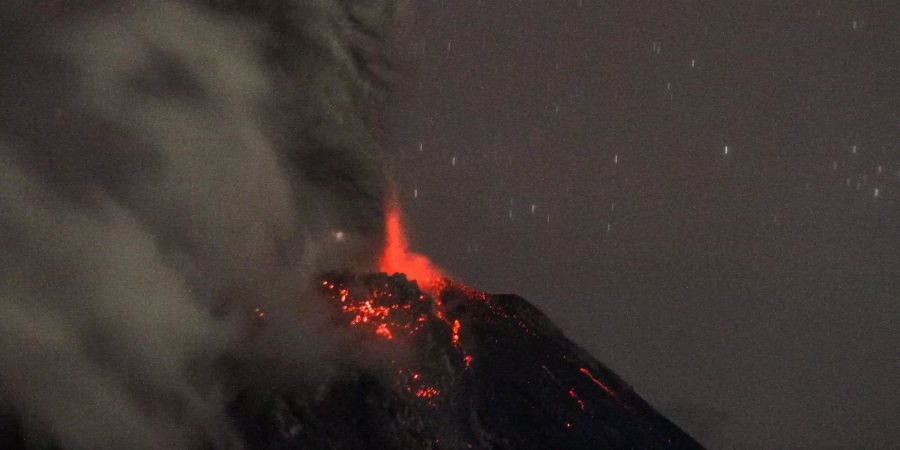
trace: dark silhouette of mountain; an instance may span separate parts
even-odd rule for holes
[[[323,286],[341,310],[335,318],[353,324],[365,336],[389,346],[404,348],[409,354],[388,362],[385,369],[353,370],[317,399],[297,392],[246,391],[234,401],[232,413],[251,448],[362,448],[596,449],[696,449],[702,446],[647,404],[629,385],[571,341],[539,310],[517,295],[486,295],[443,279],[425,289],[436,295],[425,294],[402,274],[358,276],[343,274],[323,279]]]

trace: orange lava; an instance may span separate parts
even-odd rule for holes
[[[384,338],[389,340],[393,340],[393,335],[388,325],[382,323],[377,326],[375,330],[376,334]]]
[[[442,270],[432,263],[427,257],[410,251],[408,245],[406,234],[402,221],[402,216],[398,202],[393,202],[387,207],[385,222],[385,246],[378,262],[379,270],[388,274],[401,273],[405,274],[408,280],[416,280],[421,289],[433,295],[438,294],[443,288],[445,276]]]
[[[352,291],[339,280],[325,279],[320,283],[351,326],[360,327],[387,341],[401,342],[415,335],[433,319],[447,325],[450,333],[450,343],[461,358],[466,369],[475,361],[472,355],[465,353],[461,340],[462,324],[460,320],[447,317],[442,297],[449,289],[462,292],[465,296],[486,301],[488,296],[445,276],[445,272],[423,255],[410,251],[398,201],[388,202],[385,218],[385,245],[377,263],[377,270],[388,275],[403,274],[407,280],[416,282],[421,293],[417,298],[394,301],[395,293],[387,282],[382,286],[369,286],[366,292]],[[406,391],[433,406],[441,394],[440,386],[427,385],[422,374],[413,371],[404,381],[402,376],[409,369],[397,368]]]
[[[459,342],[459,334],[461,326],[460,321],[455,319],[452,325],[452,336],[451,340],[452,344],[457,345]]]

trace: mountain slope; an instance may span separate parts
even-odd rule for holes
[[[383,369],[353,370],[317,398],[295,392],[245,392],[233,403],[233,412],[251,448],[524,448],[687,449],[702,448],[699,444],[647,404],[625,382],[568,339],[544,314],[521,298],[509,295],[486,295],[441,279],[426,287],[425,293],[402,276],[337,274],[322,281],[339,311],[335,318],[359,328],[361,338],[406,350],[407,356],[390,359]]]

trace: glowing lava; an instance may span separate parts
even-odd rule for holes
[[[586,376],[596,385],[609,395],[613,397],[618,399],[618,397],[614,391],[611,388],[596,377],[586,368],[581,368],[580,372]]]
[[[385,245],[377,262],[378,270],[387,276],[376,274],[367,276],[369,281],[344,277],[322,279],[321,285],[348,324],[365,330],[386,341],[401,342],[423,338],[418,333],[424,329],[434,330],[442,328],[448,332],[450,347],[465,368],[470,368],[474,358],[463,350],[462,325],[459,319],[448,317],[451,313],[445,309],[442,297],[449,290],[458,291],[467,297],[487,301],[487,295],[448,278],[441,269],[424,256],[410,251],[398,201],[388,202],[385,218]],[[425,384],[424,376],[418,372],[412,372],[410,367],[397,367],[400,385],[409,393],[433,406],[446,386]],[[399,274],[405,276],[406,281],[414,281],[419,291],[408,292],[392,277]]]
[[[372,274],[358,277],[336,275],[322,280],[321,285],[331,302],[338,308],[340,320],[367,333],[371,333],[381,341],[405,343],[431,341],[428,336],[447,336],[449,354],[459,358],[460,367],[467,369],[473,364],[473,357],[465,352],[463,346],[463,325],[460,319],[448,318],[440,297],[433,297],[414,288],[410,290],[406,279],[399,275]],[[424,401],[428,406],[435,406],[446,385],[426,383],[427,373],[420,373],[422,365],[398,367],[398,385],[408,393]],[[445,282],[441,287],[452,286],[451,282]],[[431,379],[432,383],[438,380]]]
[[[427,257],[410,251],[408,245],[405,229],[402,222],[402,215],[398,204],[395,200],[388,205],[385,220],[385,246],[378,262],[379,271],[389,274],[404,273],[409,281],[415,280],[421,289],[436,297],[445,286],[445,276],[442,270],[432,263]]]

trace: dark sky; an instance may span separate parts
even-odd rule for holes
[[[414,34],[415,66],[392,105],[386,126],[415,246],[466,283],[487,291],[518,293],[541,307],[574,339],[632,383],[645,398],[711,448],[887,448],[900,440],[899,351],[900,333],[900,2],[857,2],[603,1],[421,0]]]

